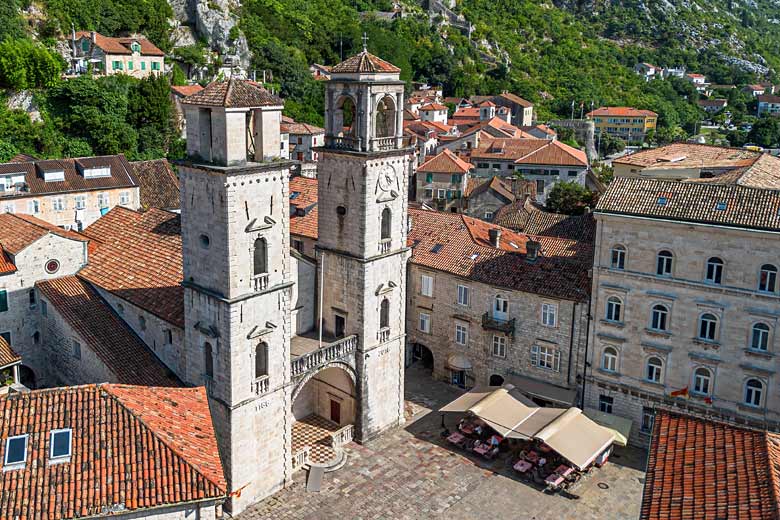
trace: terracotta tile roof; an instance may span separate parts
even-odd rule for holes
[[[601,107],[586,114],[586,117],[604,116],[611,117],[657,117],[657,113],[647,110],[643,110],[630,107]]]
[[[0,335],[0,368],[7,367],[21,362],[21,356],[15,352],[6,340]]]
[[[479,103],[479,107],[495,107],[496,105],[496,104],[489,100],[486,100]]]
[[[478,188],[482,185],[489,183],[490,179],[479,177],[470,176],[467,180],[466,188],[464,192],[464,196],[468,197]]]
[[[165,56],[164,52],[147,39],[142,37],[137,38],[127,37],[111,37],[105,36],[99,33],[95,33],[95,44],[107,54],[116,54],[131,55],[132,53],[130,46],[133,42],[139,43],[141,47],[140,52],[141,55],[155,56]],[[91,35],[90,31],[76,31],[76,39],[79,40],[83,37],[91,39]]]
[[[749,166],[761,153],[741,148],[722,147],[702,144],[686,143],[674,143],[665,146],[645,150],[613,160],[613,164],[622,164],[631,166],[646,167],[658,166],[663,168],[676,167],[684,168],[697,167],[740,167]]]
[[[494,159],[511,160],[516,164],[570,166],[587,167],[588,163],[586,153],[556,140],[538,139],[534,138],[502,139],[489,140],[481,142],[479,148],[472,151],[471,156],[472,160],[485,159],[489,160]]]
[[[0,215],[0,248],[7,254],[16,255],[39,239],[50,233],[73,240],[86,242],[87,238],[78,233],[65,230],[35,217],[31,215],[4,213]]]
[[[744,87],[745,90],[756,91],[763,91],[767,88],[766,87],[762,85],[753,84],[749,84]]]
[[[685,76],[692,78],[702,78],[706,77],[702,74],[696,73],[689,73]]]
[[[667,181],[645,178],[634,178],[616,177],[597,203],[596,211],[600,213],[631,215],[679,221],[731,226],[752,229],[760,229],[780,231],[780,191],[746,187],[734,184],[722,184]]]
[[[201,388],[150,388],[105,384],[41,390],[12,394],[0,399],[0,439],[23,434],[29,435],[25,468],[0,473],[0,520],[57,520],[133,511],[210,499],[219,500],[226,496],[226,487],[205,391]],[[68,462],[49,464],[51,429],[72,429],[71,457]],[[3,441],[0,450],[6,449]]]
[[[727,106],[728,102],[726,99],[699,99],[698,102],[699,106],[708,107],[723,107]]]
[[[291,123],[282,123],[281,128],[282,132],[285,132],[291,134],[303,134],[307,135],[322,134],[325,132],[325,129],[306,123],[293,122]]]
[[[89,264],[79,272],[79,276],[93,284],[127,301],[180,328],[184,327],[184,307],[182,282],[183,274],[180,215],[154,208],[142,213],[117,206],[86,229],[83,234],[99,244],[90,255]]]
[[[474,198],[487,191],[490,190],[500,195],[509,202],[514,202],[515,197],[510,186],[509,186],[497,176],[493,176],[490,180],[486,180],[469,188],[467,196],[470,198]]]
[[[176,94],[182,97],[189,96],[201,91],[204,87],[198,84],[194,84],[192,85],[171,86],[171,90]]]
[[[212,106],[230,108],[246,108],[268,106],[281,106],[285,103],[281,98],[273,94],[258,83],[247,80],[241,80],[232,78],[226,81],[213,82],[202,90],[183,99],[180,103],[202,106]]]
[[[331,68],[331,74],[346,73],[400,73],[401,71],[398,67],[364,50],[358,54],[350,57]]]
[[[420,107],[418,111],[429,111],[433,110],[435,111],[448,110],[448,107],[444,105],[437,103],[431,103]]]
[[[0,163],[0,176],[8,174],[24,174],[26,190],[13,195],[4,195],[0,198],[28,197],[32,195],[41,195],[113,188],[132,187],[136,186],[136,182],[132,177],[129,163],[123,155],[88,157],[73,159],[47,160],[37,160],[24,162]],[[108,167],[111,175],[104,177],[85,178],[83,171],[88,168]],[[62,170],[64,174],[64,181],[45,182],[43,170]]]
[[[497,96],[506,99],[521,106],[525,108],[534,107],[533,103],[530,102],[512,93],[505,92]]]
[[[180,386],[179,381],[148,348],[124,321],[117,316],[111,308],[89,284],[75,276],[68,276],[45,281],[36,281],[36,287],[62,317],[87,343],[100,359],[116,377],[118,382],[128,384],[132,383],[155,386]]]
[[[298,176],[290,179],[290,234],[314,239],[316,240],[318,236],[318,211],[317,207],[318,195],[318,184],[316,179]]]
[[[480,109],[477,107],[463,107],[456,110],[453,114],[451,121],[460,123],[461,122],[478,122],[480,118]]]
[[[499,209],[496,213],[493,222],[498,225],[529,234],[555,237],[573,240],[579,240],[593,243],[595,239],[596,224],[592,214],[578,215],[566,215],[545,211],[534,204],[529,197],[525,197]]]
[[[17,269],[9,255],[0,247],[0,275],[9,274],[17,271]]]
[[[448,149],[444,149],[442,152],[428,160],[418,167],[417,172],[446,173],[468,173],[472,168],[471,164],[461,159]]]
[[[21,153],[14,155],[8,162],[10,163],[27,162],[38,160],[37,159],[37,158],[31,155]]]
[[[415,209],[410,209],[409,213],[412,220],[412,228],[408,240],[413,252],[411,261],[416,264],[495,286],[558,298],[583,301],[588,298],[590,283],[587,273],[592,264],[593,252],[592,244],[547,237],[532,237],[541,242],[542,250],[537,261],[533,263],[526,262],[526,245],[530,237],[498,226],[457,214]],[[489,240],[489,231],[492,227],[501,229],[501,249],[491,247]]]
[[[778,467],[780,463],[779,436],[773,433],[751,430],[709,420],[659,410],[656,415],[649,453],[640,516],[641,520],[771,520],[780,519],[780,505],[778,501]]]
[[[759,95],[757,98],[759,102],[762,102],[776,104],[780,104],[780,96],[774,95]]]
[[[178,178],[165,158],[155,160],[130,162],[131,169],[139,184],[140,198],[140,204],[143,209],[155,208],[164,209],[180,209],[180,191]]]

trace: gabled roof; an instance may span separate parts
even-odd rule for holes
[[[111,37],[105,36],[99,33],[95,33],[95,45],[108,54],[116,54],[131,55],[132,51],[130,47],[132,43],[137,42],[140,46],[140,54],[151,56],[163,56],[166,54],[145,37]],[[76,31],[76,41],[84,38],[91,39],[91,31]]]
[[[325,129],[306,123],[293,122],[291,123],[281,123],[281,131],[291,134],[305,135],[309,135],[324,134]]]
[[[139,184],[140,198],[140,204],[143,209],[155,208],[164,209],[180,209],[180,191],[179,182],[177,177],[166,159],[155,159],[157,160],[140,161],[130,163],[131,169]]]
[[[21,356],[14,351],[10,345],[5,339],[4,337],[0,336],[0,369],[14,365],[21,362]]]
[[[400,73],[401,71],[398,67],[372,54],[365,50],[351,57],[332,67],[330,72],[333,74],[344,73]]]
[[[317,239],[318,235],[318,211],[317,207],[318,195],[318,186],[317,179],[296,176],[290,179],[289,191],[290,193],[290,234],[301,236],[308,238]]]
[[[587,167],[588,163],[586,153],[556,140],[529,138],[519,138],[517,139],[494,139],[481,142],[479,148],[472,151],[471,156],[473,160],[482,159],[489,159],[510,160],[517,164]]]
[[[444,110],[444,111],[448,110],[448,107],[444,105],[437,103],[430,103],[425,105],[424,105],[419,108],[418,111],[440,111]]]
[[[11,394],[0,399],[0,439],[26,434],[28,438],[25,468],[0,473],[0,519],[5,520],[58,520],[123,513],[225,497],[227,488],[204,388],[156,388],[107,384],[41,390]],[[55,429],[72,429],[71,455],[69,460],[50,465],[50,432]],[[0,445],[0,457],[6,446],[3,441]]]
[[[586,117],[604,116],[621,117],[657,117],[657,113],[647,110],[643,110],[630,107],[601,107],[586,114]]]
[[[497,97],[503,98],[507,100],[517,104],[525,108],[534,107],[533,103],[522,98],[512,93],[504,92]]]
[[[142,213],[118,206],[84,230],[83,234],[98,244],[90,255],[89,263],[79,272],[78,276],[118,297],[127,301],[180,328],[184,327],[184,304],[182,283],[183,275],[181,229],[180,215],[154,208]]]
[[[762,94],[757,97],[758,101],[759,102],[775,104],[780,104],[780,96],[776,95],[772,95]]]
[[[184,97],[189,96],[201,91],[204,87],[198,84],[192,84],[194,85],[171,86],[172,91],[179,96]]]
[[[640,514],[640,520],[775,520],[780,517],[780,507],[778,492],[780,488],[780,434],[758,431],[705,419],[660,410],[656,413],[649,454]]]
[[[87,238],[75,232],[68,231],[48,223],[31,215],[4,213],[0,215],[0,254],[0,275],[4,272],[11,272],[15,270],[11,257],[15,256],[41,238],[51,233],[64,238],[84,242],[88,242]]]
[[[472,168],[471,164],[461,159],[448,149],[444,149],[441,153],[431,158],[418,167],[417,171],[425,173],[455,173],[464,174],[469,172]]]
[[[465,216],[445,212],[429,211],[410,208],[409,213],[412,224],[408,238],[412,251],[411,262],[416,265],[446,272],[493,286],[570,300],[583,301],[588,298],[590,287],[588,272],[592,265],[593,251],[592,244],[547,237],[533,237]],[[541,243],[541,251],[537,260],[532,263],[526,260],[526,245],[531,237]],[[488,231],[494,228],[501,230],[500,248],[491,247]]]
[[[273,94],[258,83],[251,81],[231,78],[226,81],[213,82],[200,91],[183,99],[180,103],[202,106],[209,106],[229,108],[250,108],[268,106],[281,106],[285,103],[281,98]]]
[[[489,190],[493,191],[503,197],[508,202],[513,202],[515,197],[510,187],[498,177],[495,176],[488,180],[485,180],[474,185],[468,190],[467,197],[471,199],[475,198]]]
[[[523,198],[500,208],[496,213],[493,220],[494,223],[517,231],[533,235],[539,235],[591,242],[595,241],[596,224],[592,213],[581,215],[568,215],[545,211],[532,202],[530,197]]]
[[[179,381],[148,348],[124,321],[117,316],[108,304],[88,283],[75,276],[68,276],[49,280],[36,282],[36,287],[49,303],[62,317],[87,343],[89,347],[116,377],[118,382],[126,384],[139,384],[155,386],[180,386]]]
[[[754,229],[780,231],[780,191],[748,187],[732,184],[666,181],[657,179],[616,177],[599,200],[595,211],[600,213],[639,216],[652,218]]]

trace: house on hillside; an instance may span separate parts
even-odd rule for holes
[[[728,105],[727,99],[723,98],[717,99],[701,99],[697,101],[698,106],[708,113],[713,114],[717,113],[725,109]]]
[[[143,78],[153,74],[163,74],[165,53],[144,37],[108,37],[94,31],[78,31],[72,36],[70,44],[72,54],[70,66],[71,73],[76,74],[90,73],[101,75],[124,74],[139,78]]]
[[[314,149],[324,144],[325,129],[309,124],[292,121],[292,122],[283,122],[280,126],[280,131],[289,135],[289,157],[294,160],[310,162],[317,161],[318,155]]]
[[[646,81],[649,81],[658,77],[661,77],[662,69],[654,65],[644,62],[638,63],[634,66],[634,71],[639,75]]]
[[[757,115],[760,117],[767,114],[770,115],[776,115],[780,114],[780,96],[772,95],[765,95],[767,94],[757,96],[758,103],[757,106]]]
[[[474,168],[471,164],[461,159],[449,150],[445,148],[442,152],[421,164],[416,171],[416,198],[417,202],[428,205],[442,211],[460,212],[463,208],[463,196],[466,192],[470,177],[469,172]]]
[[[604,133],[621,139],[627,143],[642,144],[648,132],[655,130],[658,116],[655,112],[628,107],[601,107],[586,114],[586,118],[594,122],[596,135]]]
[[[757,84],[750,84],[743,87],[742,92],[750,95],[753,97],[757,97],[765,94],[766,88],[765,86]]]

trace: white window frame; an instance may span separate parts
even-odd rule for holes
[[[711,312],[705,312],[700,315],[697,321],[697,328],[696,335],[697,339],[707,342],[718,342],[719,324],[719,320],[718,316]],[[702,327],[704,323],[706,314],[712,316],[716,319],[712,320],[711,321],[708,317],[706,322],[714,324],[707,327],[708,331],[712,327],[712,337],[705,337],[702,333]]]
[[[422,296],[431,297],[433,296],[433,277],[429,275],[423,274],[422,273],[421,278],[420,293]]]
[[[66,208],[65,202],[63,197],[54,197],[52,200],[52,207],[53,211],[57,212],[64,211]]]
[[[778,275],[778,271],[776,266],[772,264],[762,264],[759,271],[758,283],[757,287],[759,292],[770,293],[775,293],[777,290]],[[767,283],[771,277],[772,282],[771,284],[771,288],[762,288],[762,276],[765,271],[767,274]],[[765,269],[765,267],[770,267],[774,269]]]
[[[751,326],[750,333],[750,338],[748,348],[751,350],[758,352],[767,352],[769,349],[770,340],[771,326],[764,322],[756,322]],[[757,332],[764,337],[764,348],[759,348],[755,347],[754,342]],[[761,324],[767,329],[758,328]]]
[[[506,337],[499,335],[493,335],[491,352],[493,357],[506,358]]]
[[[743,403],[745,406],[759,408],[763,406],[765,395],[766,383],[755,377],[751,377],[745,381],[743,386],[744,390],[743,395]],[[749,381],[755,381],[761,384],[759,388],[748,387]],[[758,403],[754,403],[756,395],[758,396]],[[752,400],[748,398],[752,396]]]
[[[27,452],[28,451],[29,437],[27,433],[22,435],[13,436],[6,438],[5,451],[3,462],[4,462],[3,466],[5,470],[20,469],[24,468],[26,464]],[[9,447],[12,440],[24,439],[24,458],[20,461],[9,462],[8,457],[10,451]]]
[[[623,270],[625,269],[626,257],[626,248],[623,246],[618,244],[613,247],[610,252],[610,266],[612,269]]]
[[[713,388],[714,382],[714,375],[712,370],[706,367],[700,366],[694,368],[693,375],[693,382],[692,386],[694,394],[708,396],[712,395]],[[707,391],[705,392],[698,390],[697,388],[700,377],[697,373],[700,370],[704,370],[707,374],[706,378],[707,382]],[[701,377],[702,381],[705,377]]]
[[[130,194],[128,191],[124,191],[119,193],[119,204],[125,206],[129,205],[130,203]]]
[[[670,311],[668,306],[660,303],[652,304],[651,311],[650,329],[656,331],[669,332],[669,325]],[[655,327],[655,319],[656,313],[664,315],[663,319],[659,318],[658,320],[660,326],[660,322],[663,321],[663,327]],[[657,310],[656,307],[659,307],[663,310]]]
[[[34,215],[40,213],[40,202],[37,200],[29,200],[27,204],[27,209],[28,213]]]
[[[618,369],[619,357],[619,352],[617,348],[613,346],[609,345],[602,349],[600,366],[602,370],[612,373],[617,373]],[[614,351],[614,354],[606,352],[609,350]]]
[[[470,302],[470,287],[463,285],[457,285],[457,304],[463,306],[469,306]]]
[[[607,321],[619,323],[622,322],[623,312],[623,301],[620,297],[612,295],[607,298],[606,303],[605,314],[605,318]]]
[[[721,285],[723,281],[724,268],[725,264],[721,258],[717,257],[711,257],[707,259],[705,266],[705,281],[712,284]],[[710,276],[710,272],[712,269],[712,276]]]
[[[110,207],[110,194],[106,192],[105,192],[98,193],[97,199],[98,201],[98,208],[102,209]]]
[[[645,381],[652,383],[659,384],[663,384],[664,375],[663,370],[664,365],[663,361],[660,357],[656,356],[651,356],[646,360],[645,367]],[[653,372],[658,375],[655,379],[650,376],[651,367],[653,368]],[[656,360],[661,364],[659,365],[651,364],[651,360]]]
[[[557,327],[558,324],[557,319],[558,309],[558,305],[554,303],[542,303],[541,310],[541,322],[543,326],[552,327]]]
[[[51,461],[65,461],[70,460],[72,452],[72,430],[69,428],[64,428],[62,429],[55,429],[50,431],[50,452],[49,456]],[[54,455],[54,438],[56,434],[60,434],[63,433],[68,433],[68,449],[66,454],[62,455]]]
[[[647,407],[643,407],[642,413],[642,417],[640,425],[640,430],[644,433],[651,433],[653,429],[655,417],[655,413],[654,409]]]
[[[86,195],[78,195],[74,197],[74,206],[76,210],[82,210],[86,209],[86,205],[87,199]]]
[[[431,314],[427,313],[420,312],[418,322],[418,330],[422,332],[430,334],[431,330]]]
[[[460,345],[468,345],[468,325],[463,323],[455,322],[455,342]]]
[[[557,372],[560,372],[560,350],[556,348],[547,346],[533,345],[531,348],[531,365],[541,369]]]
[[[674,264],[674,254],[669,250],[665,249],[660,251],[656,254],[656,270],[655,274],[658,276],[669,277],[673,276]],[[669,253],[670,256],[663,255],[660,253]]]
[[[614,398],[610,396],[605,395],[601,394],[603,395],[599,395],[599,412],[605,413],[612,414],[614,410]],[[605,408],[609,408],[608,410]]]

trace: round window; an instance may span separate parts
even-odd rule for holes
[[[204,249],[209,247],[210,245],[210,238],[205,234],[201,234],[200,237],[200,241],[201,245]]]
[[[346,207],[342,206],[338,206],[337,209],[337,214],[340,216],[342,216],[346,215],[347,211]]]
[[[59,269],[60,268],[60,264],[58,260],[53,259],[46,262],[45,267],[46,272],[50,274],[56,273]]]

